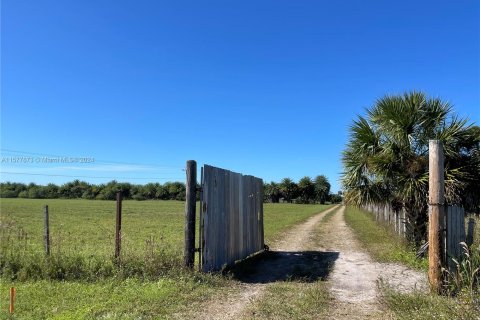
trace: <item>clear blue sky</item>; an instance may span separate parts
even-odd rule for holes
[[[19,156],[31,157],[34,162],[23,164],[3,163],[0,180],[42,183],[71,181],[73,175],[92,183],[107,182],[110,178],[138,183],[184,179],[182,168],[188,159],[260,177],[267,181],[325,174],[332,184],[332,191],[338,191],[341,166],[340,156],[347,139],[348,125],[380,96],[416,89],[452,102],[458,115],[480,124],[480,12],[479,1],[470,0],[450,1],[160,1],[75,1],[1,0],[1,137],[2,159]],[[38,161],[42,155],[78,156],[93,157],[95,162],[54,164]],[[4,172],[29,173],[24,175]]]

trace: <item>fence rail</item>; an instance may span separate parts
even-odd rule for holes
[[[376,220],[387,224],[391,226],[395,232],[402,236],[406,236],[406,213],[405,209],[398,210],[394,210],[391,205],[385,204],[375,204],[371,203],[361,207],[366,210],[375,214]]]
[[[458,260],[462,254],[462,247],[460,243],[466,241],[465,222],[465,212],[462,207],[454,205],[450,205],[446,207],[446,215],[442,223],[445,227],[445,232],[443,232],[444,241],[443,256],[446,257],[447,263],[450,270],[454,270],[455,264],[452,259],[454,258]],[[372,204],[374,203],[363,206],[362,208],[375,214],[376,221],[389,225],[398,235],[406,236],[406,225],[407,221],[405,209],[394,211],[390,205],[386,204]]]
[[[232,265],[235,261],[243,259],[254,253],[261,251],[264,247],[263,208],[263,181],[255,177],[233,172],[227,170],[205,165],[203,169],[202,194],[202,200],[200,216],[201,222],[201,230],[202,270],[206,272],[220,270],[224,265]]]

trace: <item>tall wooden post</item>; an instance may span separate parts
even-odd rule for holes
[[[116,216],[115,237],[115,258],[119,258],[120,257],[121,247],[121,222],[122,202],[122,196],[121,192],[117,192],[116,197]]]
[[[442,285],[442,267],[444,264],[444,231],[445,227],[444,222],[444,206],[445,202],[444,189],[444,159],[442,143],[438,140],[430,140],[429,143],[429,233],[429,279],[431,290],[437,293],[441,293]]]
[[[194,264],[195,244],[195,231],[196,211],[196,185],[197,181],[196,177],[197,173],[197,168],[196,161],[192,160],[188,160],[186,164],[186,193],[185,216],[185,238],[184,261],[185,266],[189,268],[193,268]]]
[[[14,313],[14,309],[15,297],[16,291],[14,287],[11,287],[10,290],[10,298],[9,309],[9,313],[12,314]]]
[[[44,208],[44,233],[45,251],[47,256],[50,255],[50,241],[49,222],[49,214],[48,205],[45,205]]]

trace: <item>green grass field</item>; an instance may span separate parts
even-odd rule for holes
[[[204,299],[220,288],[225,291],[229,286],[229,280],[217,275],[205,275],[184,270],[181,266],[183,245],[184,203],[175,201],[124,201],[122,223],[122,260],[119,265],[113,258],[114,246],[115,201],[0,199],[0,269],[1,273],[0,296],[0,319],[143,319],[162,318],[186,308],[187,302]],[[264,209],[265,240],[267,244],[280,236],[284,230],[329,207],[317,205],[265,204]],[[51,258],[45,259],[43,244],[43,207],[45,203],[49,205],[51,237]],[[13,316],[8,315],[8,289],[11,285],[17,288],[16,311]]]

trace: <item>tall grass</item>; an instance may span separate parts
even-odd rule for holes
[[[2,199],[0,211],[0,278],[18,281],[47,279],[54,280],[78,280],[95,281],[99,279],[114,278],[123,279],[133,277],[144,279],[153,279],[163,276],[183,275],[186,271],[182,268],[184,213],[184,203],[179,201],[124,201],[122,219],[122,247],[120,259],[113,258],[114,248],[115,201],[62,200]],[[265,235],[267,244],[292,225],[304,220],[313,214],[324,210],[330,206],[314,205],[266,204],[264,217]],[[48,203],[50,209],[51,255],[46,257],[43,245],[43,206]]]
[[[475,219],[475,228],[473,236],[474,241],[470,247],[464,242],[461,243],[462,249],[462,255],[457,259],[453,259],[454,263],[454,267],[453,270],[444,270],[446,277],[445,292],[450,295],[460,295],[468,298],[470,302],[476,304],[480,308],[480,224],[480,216]]]
[[[182,223],[184,203],[175,201],[151,201],[145,202],[125,201],[123,207],[122,249],[120,260],[113,257],[114,240],[115,202],[107,201],[67,200],[49,200],[51,222],[51,254],[46,257],[43,245],[43,222],[42,207],[46,200],[2,199],[1,205],[0,234],[0,277],[12,280],[44,279],[67,280],[82,280],[92,281],[112,277],[119,278],[138,277],[144,279],[149,279],[173,273],[183,272],[181,263]]]

